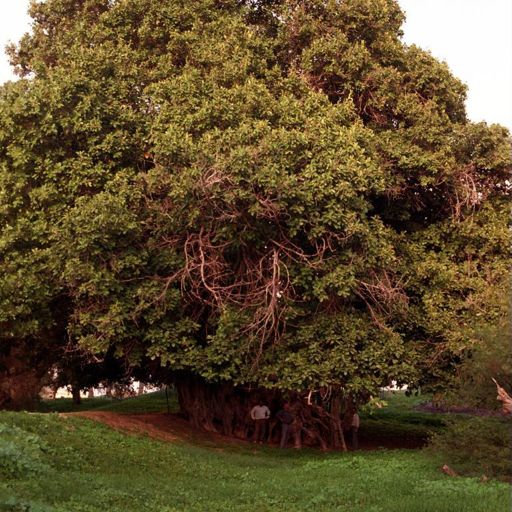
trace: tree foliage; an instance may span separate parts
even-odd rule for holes
[[[465,86],[427,52],[401,42],[403,14],[394,0],[314,0],[157,2],[153,0],[49,0],[32,3],[33,31],[10,49],[11,61],[23,78],[0,89],[0,249],[2,265],[0,300],[1,347],[4,352],[23,341],[35,347],[70,343],[99,354],[111,350],[135,364],[152,357],[174,373],[191,374],[212,381],[305,391],[333,388],[365,396],[393,380],[415,384],[438,379],[456,363],[458,353],[468,345],[468,333],[475,315],[494,321],[498,311],[486,299],[486,291],[504,277],[507,256],[510,137],[504,127],[470,123],[464,115]]]

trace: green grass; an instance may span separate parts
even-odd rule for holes
[[[273,448],[254,449],[251,445],[200,446],[182,443],[169,444],[142,437],[128,436],[82,418],[62,418],[55,414],[0,413],[0,511],[62,512],[131,511],[166,512],[267,511],[420,512],[425,511],[498,512],[511,510],[510,486],[496,481],[479,483],[477,478],[450,478],[438,470],[445,461],[424,450],[382,450],[323,454],[315,450],[283,451]],[[394,393],[387,396],[388,407],[362,414],[361,436],[383,441],[400,438],[423,440],[429,432],[443,430],[445,415],[415,411],[415,406],[429,398]],[[86,399],[78,408],[68,399],[41,402],[40,411],[72,412],[78,410],[99,410],[123,413],[165,412],[167,405],[164,391],[123,400],[102,398]],[[176,397],[170,393],[171,410],[177,410]]]
[[[91,410],[108,411],[122,413],[142,413],[161,412],[167,410],[167,403],[165,391],[155,392],[121,400],[104,397],[88,398],[83,399],[81,405],[75,405],[71,398],[64,398],[53,400],[45,400],[41,401],[38,407],[38,412],[73,412]],[[178,409],[177,398],[175,394],[169,391],[168,395],[169,399],[170,410],[175,411]]]
[[[429,400],[430,395],[414,395],[408,396],[403,392],[386,392],[384,399],[387,405],[383,408],[361,413],[361,425],[360,434],[362,439],[382,440],[383,443],[396,439],[409,441],[411,445],[420,445],[426,443],[431,434],[441,431],[445,425],[446,415],[419,411],[414,408]]]
[[[509,485],[497,482],[478,483],[477,479],[447,477],[439,471],[439,462],[420,450],[404,450],[325,454],[315,451],[281,451],[269,448],[255,450],[250,446],[208,448],[180,443],[169,444],[142,437],[130,437],[83,418],[63,418],[53,414],[0,413],[0,511],[60,512],[132,511],[143,512],[289,511],[404,512],[473,512],[498,512],[511,510]]]

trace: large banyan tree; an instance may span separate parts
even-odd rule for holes
[[[48,356],[79,348],[98,357],[110,350],[133,366],[161,366],[177,388],[182,409],[196,425],[244,436],[249,397],[290,398],[296,413],[296,441],[331,446],[343,444],[340,418],[392,380],[413,385],[438,379],[456,364],[458,353],[470,344],[472,320],[499,316],[493,294],[506,273],[510,140],[504,127],[470,123],[465,116],[465,86],[428,53],[401,41],[403,15],[395,0],[50,0],[31,3],[32,31],[8,51],[21,79],[0,88],[0,405],[14,404],[13,382],[48,368]]]

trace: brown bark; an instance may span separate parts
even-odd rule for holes
[[[33,409],[37,400],[39,392],[43,386],[45,377],[48,369],[44,361],[38,359],[36,354],[31,353],[29,345],[20,342],[9,347],[0,354],[0,409],[10,409],[14,410],[29,409]]]
[[[339,393],[335,393],[331,400],[331,422],[332,444],[334,448],[338,449],[342,449],[343,451],[347,451],[347,447],[345,442],[344,435],[343,426],[341,418],[342,411],[341,408],[341,397]]]
[[[235,387],[227,383],[208,383],[202,379],[189,375],[180,375],[175,381],[181,411],[195,427],[248,440],[253,437],[255,425],[249,414],[252,407],[259,401],[266,404],[271,410],[268,438],[270,442],[278,442],[281,431],[279,422],[274,418],[284,401],[283,393],[278,390],[253,389]],[[325,450],[331,448],[346,450],[341,418],[341,399],[339,394],[332,394],[328,401],[321,405],[309,403],[306,396],[299,393],[288,393],[286,399],[290,404],[290,410],[295,417],[290,434],[295,448],[306,446],[318,446]]]
[[[72,394],[73,402],[75,405],[79,405],[81,404],[81,400],[80,389],[78,386],[72,386]]]

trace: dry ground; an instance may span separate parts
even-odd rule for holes
[[[128,414],[104,411],[83,411],[70,413],[61,413],[61,417],[68,417],[79,416],[105,424],[112,428],[129,434],[145,436],[168,442],[176,442],[183,441],[204,446],[220,447],[227,444],[234,445],[246,444],[246,441],[212,432],[208,432],[195,428],[181,416],[177,414],[157,413],[148,413]],[[359,449],[364,450],[372,450],[380,448],[395,449],[402,449],[407,448],[412,449],[421,447],[423,443],[414,438],[400,437],[381,439],[369,439],[360,436]],[[350,443],[350,433],[346,433],[347,443]]]

